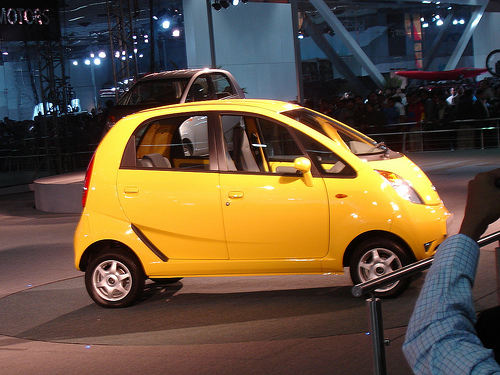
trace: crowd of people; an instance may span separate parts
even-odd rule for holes
[[[316,104],[309,100],[306,105],[361,131],[368,134],[399,131],[451,129],[460,127],[460,122],[454,120],[483,120],[483,121],[468,122],[468,126],[475,127],[491,126],[484,119],[500,118],[500,83],[496,82],[490,77],[479,82],[456,86],[448,85],[403,90],[399,88],[382,91],[371,91],[366,98],[348,93],[334,97],[329,100],[323,99]]]

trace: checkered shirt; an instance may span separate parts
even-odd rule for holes
[[[409,323],[403,350],[408,361],[415,374],[444,374],[448,375],[469,374],[500,374],[500,367],[495,360],[492,351],[483,347],[475,332],[474,325],[477,320],[472,298],[472,291],[479,259],[479,247],[475,241],[465,235],[459,234],[449,238],[441,244],[426,278]]]

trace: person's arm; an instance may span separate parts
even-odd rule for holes
[[[500,373],[500,367],[495,361],[491,350],[485,349],[476,335],[474,328],[474,323],[476,318],[471,291],[477,268],[479,256],[479,249],[476,242],[463,234],[450,237],[439,248],[432,266],[428,273],[409,324],[403,350],[406,357],[415,374],[470,374],[481,369],[485,374]]]
[[[440,245],[431,268],[428,273],[409,324],[403,351],[415,374],[487,374],[500,373],[500,367],[494,359],[492,351],[483,347],[473,327],[476,317],[472,297],[472,287],[474,282],[479,256],[479,249],[476,241],[491,223],[500,216],[500,190],[494,184],[500,177],[500,169],[490,172],[478,175],[469,184],[467,203],[464,218],[459,235],[452,236]]]

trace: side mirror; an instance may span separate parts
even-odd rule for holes
[[[294,168],[299,171],[305,174],[311,171],[311,161],[308,159],[304,157],[299,157],[294,160]]]
[[[313,183],[311,171],[311,161],[307,158],[303,157],[299,157],[294,160],[294,168],[302,173],[304,181],[305,182],[307,186],[312,187]]]

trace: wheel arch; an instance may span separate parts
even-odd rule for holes
[[[81,256],[79,264],[79,269],[85,273],[87,267],[93,259],[101,254],[115,250],[120,252],[126,254],[134,259],[136,263],[142,270],[143,274],[145,274],[143,265],[140,259],[132,249],[124,244],[118,241],[114,240],[101,240],[90,245]]]
[[[350,242],[344,253],[343,260],[343,267],[349,267],[351,258],[356,248],[363,242],[369,239],[376,238],[383,238],[392,240],[396,242],[403,247],[403,248],[412,259],[412,263],[416,261],[415,256],[410,246],[400,237],[390,232],[375,230],[360,234]]]

